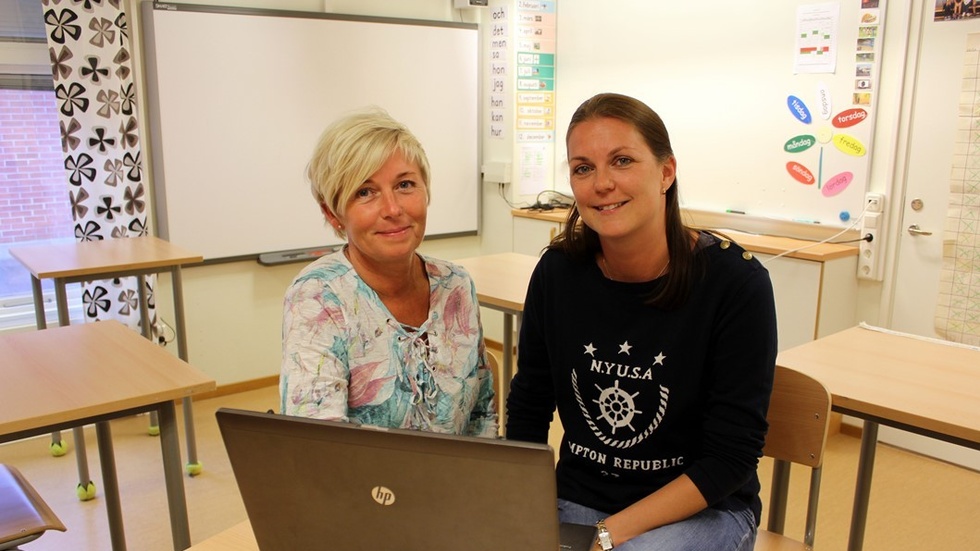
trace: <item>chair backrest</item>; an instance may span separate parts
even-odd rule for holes
[[[775,459],[798,463],[814,468],[821,467],[829,425],[829,416],[831,405],[831,396],[822,383],[802,373],[778,365],[775,371],[773,388],[767,418],[769,426],[764,449],[764,454]]]
[[[0,550],[16,549],[20,545],[38,538],[46,531],[51,529],[65,531],[66,527],[16,468],[0,463]]]
[[[811,467],[811,472],[804,539],[805,545],[813,545],[820,477],[829,426],[831,407],[831,395],[822,383],[802,373],[777,365],[767,418],[769,425],[764,451],[765,455],[775,460],[767,530],[782,535],[785,519],[786,502],[791,462]]]

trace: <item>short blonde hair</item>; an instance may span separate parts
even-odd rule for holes
[[[344,216],[347,203],[360,186],[388,160],[397,148],[405,157],[407,161],[417,165],[426,190],[427,200],[431,199],[429,182],[430,168],[424,149],[419,141],[406,126],[393,119],[387,112],[379,108],[373,108],[360,112],[354,113],[336,121],[325,130],[319,139],[307,168],[307,175],[313,196],[321,208],[338,217]],[[337,235],[344,238],[344,230],[335,228]]]

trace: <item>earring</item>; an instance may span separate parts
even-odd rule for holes
[[[661,192],[662,195],[666,195],[667,191],[667,189],[662,189]]]

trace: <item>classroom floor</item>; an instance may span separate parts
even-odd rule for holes
[[[980,473],[943,463],[882,444],[878,451],[865,544],[865,551],[892,551],[898,549],[957,551],[980,549],[980,523],[976,523],[976,511],[980,509]],[[277,388],[270,387],[195,402],[198,453],[205,469],[201,475],[185,479],[192,542],[197,543],[247,518],[214,419],[214,411],[221,406],[265,411],[277,406]],[[47,453],[47,437],[0,445],[0,462],[14,465],[23,472],[69,528],[67,533],[51,532],[24,547],[25,551],[65,550],[82,551],[107,551],[110,547],[102,493],[94,500],[80,503],[75,496],[76,468],[73,453],[55,459]],[[112,426],[128,548],[137,551],[170,551],[172,547],[162,474],[162,462],[158,438],[146,436],[146,415],[112,422]],[[815,547],[819,550],[844,550],[846,545],[859,446],[859,439],[841,434],[831,437],[824,471]],[[799,538],[802,531],[806,471],[794,471],[786,533]],[[101,480],[94,428],[87,427],[86,438],[91,470],[98,485]],[[760,469],[766,502],[771,461],[764,460]],[[63,434],[70,441],[70,431]]]

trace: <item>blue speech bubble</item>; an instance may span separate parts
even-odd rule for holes
[[[787,104],[792,115],[805,124],[811,124],[812,118],[810,111],[801,99],[793,95],[789,95],[787,99]]]

